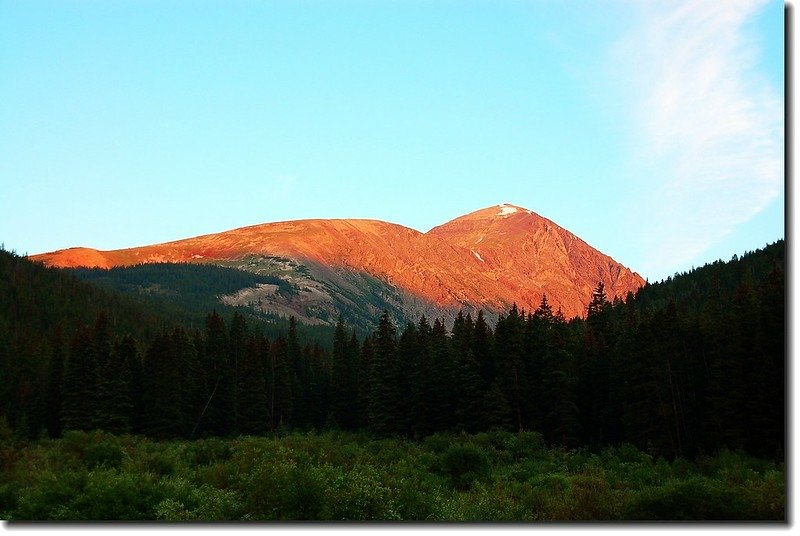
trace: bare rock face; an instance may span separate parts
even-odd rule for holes
[[[260,265],[249,260],[255,258],[283,259],[303,268],[328,308],[325,316],[330,317],[339,304],[363,308],[364,303],[390,304],[408,317],[448,315],[457,310],[503,312],[513,303],[531,312],[538,306],[544,293],[554,309],[560,308],[567,317],[584,315],[593,289],[602,281],[609,296],[623,296],[645,284],[641,277],[549,220],[521,207],[504,204],[490,207],[463,216],[423,233],[399,225],[373,220],[304,220],[263,224],[163,244],[111,251],[75,248],[37,255],[30,258],[55,267],[113,267],[155,262],[193,262],[219,264],[257,271]],[[381,294],[381,300],[372,300],[373,294]]]

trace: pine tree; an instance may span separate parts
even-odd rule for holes
[[[108,319],[105,313],[101,313],[96,319],[92,331],[91,337],[92,341],[91,346],[92,358],[95,368],[94,390],[93,397],[94,403],[92,428],[105,429],[104,425],[109,424],[109,421],[118,421],[115,415],[108,415],[108,410],[115,411],[108,407],[109,397],[113,397],[118,387],[117,383],[120,379],[107,377],[113,374],[117,364],[109,365],[109,362],[112,358],[112,344]],[[120,378],[123,382],[128,378]]]
[[[356,354],[358,347],[352,343],[352,338],[348,336],[341,316],[336,327],[334,335],[331,374],[331,411],[333,420],[337,426],[345,430],[355,430],[358,425],[358,395]]]
[[[418,356],[417,330],[413,324],[408,323],[398,339],[397,346],[397,358],[394,366],[395,370],[393,374],[397,376],[399,381],[397,394],[404,403],[399,407],[400,412],[396,426],[401,434],[411,437],[418,433],[417,426],[418,415],[414,410],[418,402],[417,397],[420,393],[417,383],[418,379],[414,369]]]
[[[291,370],[289,359],[287,342],[284,335],[280,335],[274,342],[270,351],[270,404],[271,426],[272,431],[289,427],[291,423],[291,419],[293,400]]]
[[[95,425],[99,428],[115,434],[129,433],[132,428],[133,404],[131,394],[131,379],[130,362],[136,358],[136,349],[135,342],[130,335],[126,335],[115,346],[106,360],[98,364],[98,374],[97,393],[98,405],[95,417]]]
[[[50,354],[48,364],[48,371],[45,396],[46,396],[45,410],[46,412],[45,420],[48,433],[50,437],[60,437],[62,433],[61,411],[62,403],[62,395],[61,391],[64,373],[65,359],[61,329],[59,325],[54,329],[50,344]]]
[[[785,322],[785,276],[783,270],[776,262],[759,291],[760,313],[759,335],[757,345],[762,351],[762,361],[757,367],[759,373],[756,379],[759,384],[755,390],[758,397],[753,413],[760,418],[756,426],[761,434],[760,444],[756,451],[765,455],[783,458],[785,415],[785,387],[786,383],[785,346],[786,341]]]
[[[577,401],[581,417],[582,441],[593,448],[606,444],[609,439],[609,392],[610,372],[611,322],[610,318],[611,306],[607,298],[603,283],[599,282],[593,293],[592,298],[587,308],[582,355],[580,365],[578,392],[579,396]]]
[[[372,396],[372,388],[375,375],[374,370],[374,351],[372,337],[366,336],[360,347],[359,356],[359,373],[358,377],[359,393],[359,429],[371,429],[370,414],[370,408]]]
[[[456,425],[455,409],[459,401],[455,399],[456,387],[454,382],[456,372],[453,364],[450,343],[444,324],[437,318],[432,327],[429,344],[430,368],[432,387],[430,392],[431,406],[430,423],[434,432],[447,431]]]
[[[396,330],[387,312],[385,310],[380,319],[378,328],[373,337],[373,372],[369,411],[369,419],[371,430],[380,435],[392,435],[402,432],[398,428],[398,417],[400,401],[398,397],[398,379],[396,375],[397,344],[395,339]]]
[[[457,429],[469,432],[479,432],[482,417],[483,389],[480,366],[472,351],[474,326],[470,313],[464,316],[460,311],[454,322],[451,339],[452,343],[454,375],[455,420]]]
[[[245,320],[243,316],[236,312],[231,319],[228,335],[228,365],[229,369],[228,373],[232,387],[231,392],[231,434],[236,436],[240,431],[240,423],[242,410],[240,400],[242,394],[240,383],[240,368],[242,361],[248,358],[245,355],[247,351],[248,335],[248,328]]]
[[[507,315],[499,318],[495,331],[495,340],[497,380],[506,398],[511,406],[515,428],[521,432],[524,428],[523,405],[523,398],[528,389],[524,372],[525,365],[524,346],[524,320],[515,303]]]
[[[472,353],[479,366],[484,388],[488,389],[495,377],[495,367],[493,355],[493,333],[486,321],[482,309],[477,315],[473,331],[471,346]]]
[[[409,423],[409,433],[412,437],[420,438],[432,433],[433,425],[432,391],[435,387],[432,369],[430,343],[432,336],[432,328],[423,314],[418,323],[413,329],[407,328],[401,338],[401,357],[406,364],[410,376],[408,411],[413,417]]]
[[[548,358],[548,352],[553,343],[554,333],[556,318],[545,294],[543,294],[539,307],[527,317],[525,325],[524,348],[524,353],[527,358],[526,363],[526,375],[528,379],[529,393],[526,398],[528,414],[531,428],[540,431],[546,436],[545,423],[548,407],[552,402],[545,393],[546,376],[553,370],[547,366],[554,364]]]
[[[69,356],[65,364],[62,387],[61,419],[64,430],[90,430],[92,427],[95,408],[95,393],[97,369],[92,348],[92,335],[88,327],[82,327],[77,331],[70,344]]]
[[[500,385],[499,381],[495,381],[490,386],[484,397],[483,410],[484,414],[482,419],[485,430],[509,430],[513,429],[512,409]]]
[[[295,428],[307,428],[311,423],[311,401],[312,397],[310,391],[311,376],[310,365],[310,352],[304,350],[299,343],[296,320],[293,315],[289,320],[289,325],[286,342],[287,346],[287,356],[289,367],[292,398],[291,414],[290,418],[291,426]]]
[[[270,421],[267,386],[267,377],[264,365],[268,360],[269,342],[262,336],[252,334],[248,337],[245,350],[242,354],[239,363],[238,387],[239,429],[242,434],[261,435],[269,431]]]
[[[184,437],[192,433],[193,429],[192,416],[186,414],[187,378],[187,365],[191,359],[192,345],[188,334],[181,328],[175,328],[171,332],[158,335],[146,353],[143,363],[142,427],[145,434],[158,439],[168,439]]]
[[[235,386],[231,369],[229,358],[228,335],[224,320],[215,312],[207,316],[205,327],[205,348],[203,353],[206,383],[204,395],[205,403],[198,420],[200,424],[196,433],[201,436],[209,435],[220,436],[226,436],[232,431],[233,399]]]

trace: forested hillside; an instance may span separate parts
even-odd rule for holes
[[[441,321],[424,319],[399,329],[383,314],[373,335],[362,339],[340,321],[329,349],[302,339],[292,319],[286,332],[270,339],[257,325],[237,313],[227,319],[211,312],[200,328],[165,322],[147,307],[8,254],[3,254],[2,321],[0,328],[3,417],[16,435],[60,434],[64,429],[103,429],[117,433],[134,432],[157,438],[190,438],[311,429],[366,430],[376,435],[418,438],[444,431],[526,430],[539,432],[550,445],[593,448],[627,443],[668,458],[732,448],[779,459],[784,455],[784,304],[783,241],[726,263],[716,263],[641,289],[636,295],[610,303],[599,284],[585,319],[568,320],[548,305],[546,297],[535,311],[509,310],[493,328],[481,316],[460,315],[449,332]]]

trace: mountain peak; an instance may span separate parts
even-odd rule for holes
[[[533,212],[529,210],[519,206],[508,203],[502,203],[494,207],[490,207],[498,209],[495,216],[506,217],[512,214],[520,212],[523,213],[533,214]]]
[[[423,311],[428,316],[458,309],[504,311],[512,302],[529,311],[537,308],[544,293],[553,307],[560,307],[567,316],[582,315],[596,285],[602,280],[610,296],[622,296],[645,283],[642,278],[553,222],[521,206],[502,202],[459,217],[424,233],[378,220],[339,219],[335,220],[314,219],[268,223],[161,244],[114,251],[97,251],[86,248],[60,251],[32,257],[52,266],[95,266],[104,268],[154,262],[197,262],[221,264],[291,279],[296,266],[303,278],[292,280],[300,291],[294,305],[306,312],[324,308],[332,319],[340,312],[335,304],[372,303],[378,296],[408,312]],[[341,289],[336,297],[330,293],[333,288]],[[292,314],[289,310],[277,309],[283,314]]]
[[[533,211],[521,206],[508,203],[502,203],[494,205],[474,211],[457,218],[453,221],[461,219],[494,219],[499,218],[504,219],[515,215],[519,216],[524,215],[536,215]]]

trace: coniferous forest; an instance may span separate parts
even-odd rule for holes
[[[340,320],[329,341],[304,337],[293,318],[277,333],[239,310],[208,311],[198,318],[163,303],[116,292],[5,252],[0,256],[0,517],[15,519],[785,519],[785,302],[784,241],[724,262],[717,262],[645,287],[623,299],[610,300],[601,283],[596,287],[584,318],[567,319],[543,297],[537,310],[525,311],[513,306],[491,326],[482,315],[458,314],[452,327],[426,317],[399,327],[384,313],[366,337]]]

